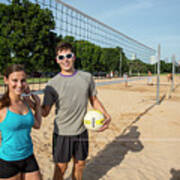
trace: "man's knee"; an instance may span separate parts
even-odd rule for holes
[[[66,163],[57,163],[56,165],[56,169],[60,171],[63,176],[67,168],[68,164]]]
[[[85,161],[76,161],[74,164],[76,169],[79,170],[83,170],[85,166]]]

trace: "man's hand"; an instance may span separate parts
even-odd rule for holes
[[[101,132],[107,129],[108,129],[109,125],[111,121],[111,116],[110,115],[106,115],[105,118],[103,126],[97,131],[100,132]]]

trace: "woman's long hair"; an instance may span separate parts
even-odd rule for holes
[[[24,71],[24,69],[23,65],[18,64],[14,64],[12,65],[7,67],[7,68],[4,74],[4,77],[9,78],[9,75],[14,72],[23,71]],[[9,95],[9,89],[7,85],[5,93],[3,95],[0,99],[0,109],[4,108],[5,107],[9,107],[11,103]]]

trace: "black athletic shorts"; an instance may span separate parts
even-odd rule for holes
[[[0,159],[0,178],[9,178],[14,176],[18,174],[19,173],[27,173],[32,172],[40,170],[39,169],[37,162],[34,156],[35,155],[32,155],[27,158],[22,160],[14,161],[7,161]]]
[[[72,157],[72,155],[75,159],[80,160],[84,160],[87,158],[88,154],[89,143],[88,140],[88,132],[86,129],[82,134],[73,136],[66,136],[58,135],[54,133],[53,136],[53,158],[55,163],[64,163],[69,162]]]

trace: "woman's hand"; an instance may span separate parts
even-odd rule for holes
[[[35,105],[36,106],[40,106],[41,105],[41,101],[38,95],[36,95],[32,94],[31,96],[33,101]]]
[[[32,93],[31,92],[29,86],[27,85],[24,91],[25,94],[27,94],[27,96],[23,96],[24,100],[28,103],[30,107],[34,110],[38,107],[40,107],[41,103],[40,98],[38,97],[39,96]]]
[[[30,89],[28,84],[27,84],[24,90],[24,94],[26,94],[22,96],[23,98],[26,102],[27,104],[28,102],[28,104],[32,109],[34,105],[32,101],[31,102],[30,93]]]

